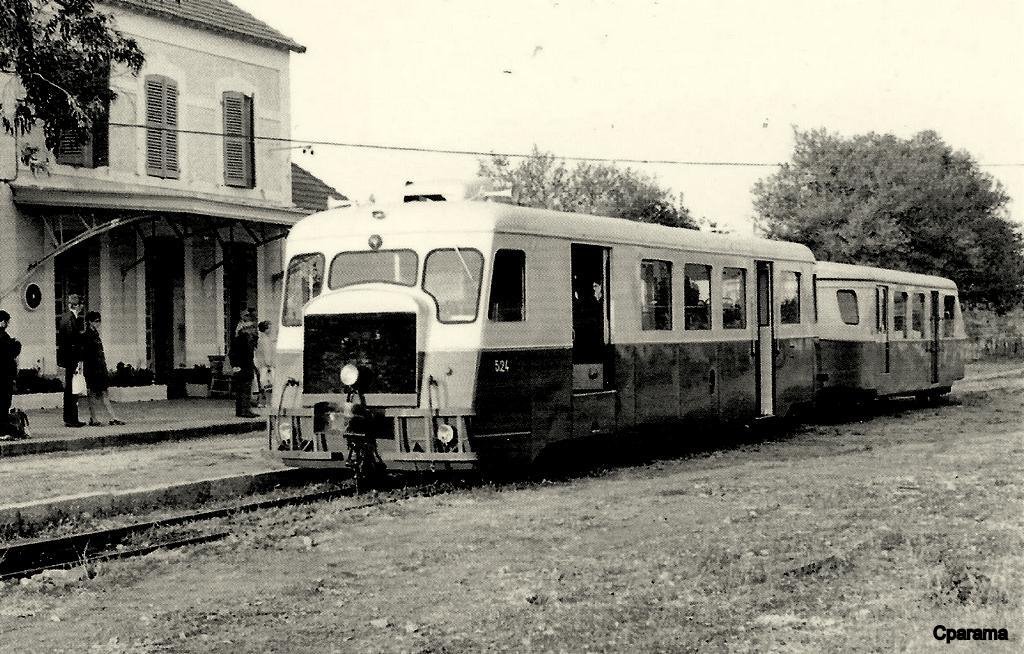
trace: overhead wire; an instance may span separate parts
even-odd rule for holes
[[[521,158],[529,158],[537,153],[504,152],[447,148],[439,148],[321,140],[300,139],[288,137],[253,135],[252,140],[288,144],[293,144],[296,148],[318,146],[432,154],[442,154],[470,156]],[[553,155],[558,160],[588,162],[719,167],[780,167],[785,162],[693,160],[613,157],[598,157],[575,155]],[[174,130],[179,134],[237,138],[241,135],[207,130],[179,129]],[[153,127],[143,124],[114,122],[107,123],[112,127],[167,130],[167,127]],[[1008,163],[977,163],[980,167],[1024,167],[1024,162],[1012,162]]]

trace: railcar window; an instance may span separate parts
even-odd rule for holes
[[[392,283],[410,286],[416,285],[418,266],[418,256],[413,250],[381,250],[375,251],[342,252],[336,255],[331,263],[328,284],[332,290],[361,283],[376,282]]]
[[[855,325],[859,324],[859,309],[857,295],[854,290],[844,289],[836,291],[837,301],[841,318],[845,324],[851,325]]]
[[[686,330],[711,330],[711,266],[696,264],[686,264],[684,268],[685,276],[684,301],[684,325]]]
[[[727,267],[723,269],[722,292],[722,304],[723,326],[727,329],[742,329],[746,327],[746,270],[741,268],[731,268]]]
[[[800,298],[801,292],[800,273],[791,271],[784,271],[782,274],[782,284],[780,302],[780,322],[783,324],[799,324],[801,321]]]
[[[423,286],[424,291],[433,297],[438,307],[438,319],[444,323],[463,323],[476,321],[482,274],[483,258],[480,252],[474,249],[451,248],[434,250],[428,254],[424,265]]]
[[[943,336],[950,337],[954,335],[956,297],[946,294],[943,298]]]
[[[520,250],[502,249],[496,252],[493,264],[488,314],[490,320],[500,322],[516,322],[525,320],[525,297],[526,289],[525,282],[526,260],[525,252]]]
[[[671,262],[656,260],[641,260],[641,278],[643,286],[643,304],[641,308],[641,322],[642,330],[672,330],[672,283]]]
[[[289,263],[286,275],[282,316],[282,326],[302,326],[302,309],[304,305],[319,294],[322,288],[325,257],[319,253],[308,253],[293,256]]]
[[[923,336],[925,332],[924,322],[925,310],[925,294],[921,293],[915,294],[911,309],[911,330]]]
[[[894,333],[898,335],[907,336],[907,331],[906,318],[908,294],[905,292],[898,292],[894,294],[893,321]]]

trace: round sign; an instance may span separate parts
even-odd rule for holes
[[[35,283],[30,283],[25,286],[23,294],[23,302],[25,307],[31,311],[35,310],[42,304],[42,292],[40,286]]]

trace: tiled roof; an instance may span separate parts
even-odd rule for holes
[[[292,177],[292,201],[295,206],[312,211],[321,211],[328,209],[328,199],[341,200],[348,200],[348,198],[301,167],[292,162],[291,167]]]
[[[98,0],[102,3],[127,9],[180,23],[185,25],[218,33],[266,46],[298,52],[305,52],[305,47],[239,8],[227,0]]]

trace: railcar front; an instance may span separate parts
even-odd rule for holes
[[[485,253],[489,252],[493,230],[467,223],[446,225],[431,224],[421,208],[397,206],[391,209],[348,209],[331,211],[307,218],[294,227],[286,245],[287,266],[277,352],[278,385],[273,394],[267,446],[288,465],[308,467],[354,467],[365,472],[381,466],[398,470],[475,468],[479,460],[469,437],[480,340],[479,306]]]
[[[964,377],[963,351],[966,335],[955,283],[945,278],[866,266],[820,262],[816,265],[819,305],[819,398],[825,400],[846,397],[862,398],[909,395],[934,396],[949,392],[952,383]]]

